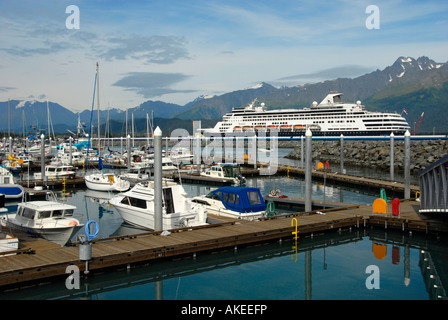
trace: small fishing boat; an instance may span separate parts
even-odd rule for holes
[[[230,182],[234,185],[242,185],[247,181],[241,174],[240,168],[239,164],[229,163],[219,163],[214,165],[199,174],[202,176],[222,179],[223,182]]]
[[[88,189],[99,191],[123,192],[130,188],[130,182],[121,178],[113,173],[94,173],[85,176],[85,183]]]
[[[22,166],[23,160],[21,164],[19,161],[9,160],[3,160],[1,166],[2,167],[15,174],[17,174],[21,172],[22,170]]]
[[[22,186],[14,182],[14,178],[11,172],[5,168],[1,167],[0,168],[0,194],[4,194],[6,199],[14,199],[22,197],[24,190]]]
[[[197,196],[192,198],[193,202],[203,205],[207,210],[208,213],[216,215],[248,220],[254,220],[266,215],[266,207],[265,202],[261,194],[260,189],[251,187],[238,187],[228,186],[226,187],[222,187],[212,191],[208,194],[204,196]]]
[[[177,167],[174,164],[170,157],[162,157],[162,172],[165,173],[173,173],[177,171]],[[153,158],[141,162],[141,166],[144,167],[148,167],[153,168],[154,166],[154,160]]]
[[[179,165],[181,163],[191,163],[193,159],[193,155],[188,148],[178,147],[174,148],[172,148],[169,153],[169,156],[172,161],[175,165]]]
[[[207,212],[204,206],[191,202],[191,199],[186,197],[186,193],[182,185],[168,181],[164,181],[162,191],[162,222],[163,230],[167,230],[177,228],[197,226],[207,224]],[[108,202],[115,207],[123,219],[127,223],[141,228],[155,230],[154,195],[154,181],[146,183],[138,183],[130,190],[124,193],[119,193]]]
[[[76,172],[74,167],[70,165],[66,165],[61,162],[53,162],[48,165],[45,166],[45,177],[47,177],[50,179],[54,179],[71,178],[75,176]],[[41,172],[38,172],[34,173],[34,179],[42,179],[42,175]]]
[[[73,215],[76,208],[75,206],[55,201],[29,201],[18,204],[17,214],[4,214],[1,220],[1,225],[12,229],[37,235],[47,240],[64,246],[83,225]]]
[[[120,175],[120,178],[127,180],[131,182],[142,182],[150,180],[153,176],[153,168],[149,167],[134,166],[124,172]]]

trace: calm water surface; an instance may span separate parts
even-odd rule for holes
[[[445,288],[448,284],[447,239],[443,237],[428,236],[416,233],[369,229],[348,230],[298,239],[297,244],[290,238],[249,247],[240,247],[214,253],[198,253],[196,257],[188,256],[181,259],[155,262],[148,265],[134,267],[128,270],[112,271],[82,279],[80,290],[69,290],[64,286],[66,281],[0,294],[0,299],[42,299],[147,300],[295,300],[315,299],[332,300],[338,299],[351,300],[391,299],[410,300],[421,300],[446,298]],[[66,189],[64,200],[77,206],[76,216],[84,223],[91,219],[98,221],[100,228],[99,238],[122,234],[139,233],[143,231],[125,224],[116,210],[108,205],[106,193],[98,193],[82,189]],[[378,197],[379,193],[348,189],[321,183],[313,185],[313,199],[351,203],[370,204]],[[265,196],[272,189],[280,189],[282,194],[292,197],[304,197],[304,180],[297,178],[267,176],[248,179],[248,185],[259,187]],[[376,266],[379,273],[378,279],[379,289],[368,289],[365,282],[372,273],[366,271],[367,266]],[[190,184],[183,184],[189,196],[207,193],[215,187]]]

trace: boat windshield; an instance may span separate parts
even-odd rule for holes
[[[53,215],[51,216],[56,217],[62,217],[63,213],[62,210],[54,210],[53,213]]]
[[[26,218],[33,219],[34,219],[35,213],[35,211],[29,208],[23,208],[22,214],[21,215]]]
[[[220,196],[217,195],[212,192],[211,192],[205,196],[207,197],[205,198],[209,198],[215,200],[221,200],[220,197],[218,197],[221,196],[221,192],[217,192],[219,195]]]
[[[42,211],[38,213],[38,217],[36,218],[40,219],[49,218],[51,215],[51,211]]]
[[[66,217],[71,216],[73,216],[74,212],[74,209],[66,209],[64,212],[64,216]]]
[[[247,191],[248,198],[251,205],[261,204],[261,200],[259,194],[259,192],[255,191],[249,191],[248,193]]]

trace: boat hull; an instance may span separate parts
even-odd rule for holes
[[[266,216],[266,212],[264,211],[258,212],[254,212],[242,213],[225,209],[212,207],[207,207],[207,212],[214,215],[219,216],[229,217],[237,219],[247,220],[252,221],[257,220]]]
[[[19,246],[19,242],[18,238],[12,235],[3,233],[1,234],[0,235],[0,252],[6,252],[18,250]],[[4,255],[0,255],[0,257],[3,256],[14,255],[12,254],[8,254]]]
[[[155,217],[153,209],[139,209],[121,204],[118,199],[111,199],[110,202],[116,209],[126,223],[142,228],[151,230],[155,230]],[[162,213],[162,224],[163,230],[167,230],[179,228],[197,226],[206,224],[206,210],[202,209],[202,213],[198,214],[197,211],[192,210],[189,212],[177,212],[169,214]]]
[[[125,222],[132,225],[146,229],[155,230],[155,224],[154,213],[149,211],[145,212],[137,212],[135,209],[131,210],[123,207],[119,207],[115,206],[115,207]],[[167,230],[180,228],[197,226],[206,224],[206,220],[196,221],[196,213],[192,212],[191,214],[184,214],[175,213],[168,215],[162,213],[162,222],[163,230]]]
[[[392,132],[396,136],[404,136],[405,131],[379,130],[371,131],[364,130],[366,131],[311,131],[313,136],[318,137],[339,137],[342,135],[345,137],[366,137],[381,136],[385,136],[389,137]],[[306,131],[286,132],[276,131],[275,133],[269,132],[229,132],[223,133],[219,132],[205,131],[203,136],[220,137],[251,137],[256,134],[258,138],[269,137],[274,136],[284,138],[293,138],[298,137],[305,136]]]
[[[85,179],[85,183],[88,189],[98,191],[105,191],[122,192],[126,191],[130,188],[130,184],[129,181],[124,180],[120,179],[114,179],[114,182],[111,182],[107,179],[100,179],[96,181],[93,180],[91,176],[86,176]]]
[[[42,228],[34,227],[23,225],[19,223],[13,218],[9,218],[1,222],[2,224],[14,230],[33,234],[41,237],[49,241],[63,246],[68,243],[72,236],[76,234],[84,225],[80,224],[72,226],[66,227]]]

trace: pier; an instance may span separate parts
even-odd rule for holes
[[[448,222],[418,213],[420,203],[411,198],[401,201],[399,215],[385,214],[374,214],[370,205],[355,205],[274,216],[254,221],[240,220],[209,215],[213,223],[205,226],[169,230],[170,235],[162,235],[160,231],[92,240],[92,258],[87,264],[80,259],[79,243],[63,247],[39,238],[35,238],[25,234],[19,234],[20,250],[14,255],[0,257],[0,291],[22,286],[57,280],[61,281],[68,276],[66,270],[68,266],[77,266],[80,271],[85,271],[87,266],[89,272],[103,271],[112,268],[130,268],[133,264],[148,263],[154,260],[172,258],[223,250],[230,248],[269,241],[294,240],[293,232],[297,231],[298,239],[316,234],[327,232],[336,232],[343,229],[355,230],[369,227],[400,230],[404,232],[443,233],[448,232]]]

